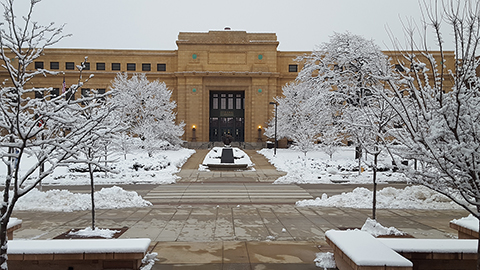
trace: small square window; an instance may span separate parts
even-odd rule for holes
[[[85,62],[84,64],[84,68],[82,69],[86,70],[90,70],[90,63],[89,62]]]
[[[73,62],[66,62],[65,65],[66,70],[74,70],[75,68],[75,63]]]
[[[50,69],[54,70],[58,70],[59,68],[59,62],[50,62]]]
[[[41,91],[35,91],[35,98],[38,99],[42,99],[43,97],[43,92]]]
[[[127,63],[127,71],[136,71],[136,64],[134,63]]]
[[[59,96],[59,88],[52,88],[54,89],[50,90],[50,97],[51,99]]]
[[[395,70],[399,72],[404,72],[405,70],[401,64],[395,64]]]
[[[96,63],[96,70],[105,70],[105,63]]]
[[[34,63],[35,69],[44,69],[44,62],[36,62]]]
[[[294,64],[296,65],[289,65],[289,72],[298,72],[298,65]]]
[[[120,63],[112,63],[111,67],[112,65],[112,70],[117,71],[118,71],[122,68],[121,67]]]
[[[166,71],[166,64],[157,64],[157,71]]]
[[[151,71],[151,64],[149,63],[143,63],[142,66],[142,71]]]

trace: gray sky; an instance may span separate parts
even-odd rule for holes
[[[34,18],[44,24],[51,22],[58,24],[66,23],[65,32],[74,35],[63,40],[55,46],[60,48],[145,49],[175,50],[178,32],[206,32],[210,30],[220,30],[227,26],[235,30],[245,30],[249,32],[276,32],[280,44],[278,49],[284,51],[311,51],[316,45],[327,41],[332,33],[349,31],[375,41],[382,49],[393,49],[387,30],[387,26],[397,37],[403,40],[403,33],[401,19],[412,18],[420,20],[420,14],[418,0],[238,0],[234,1],[224,0],[102,0],[44,0],[35,7]],[[26,10],[28,0],[16,0],[16,14],[23,14]]]

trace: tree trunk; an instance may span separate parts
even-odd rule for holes
[[[480,270],[480,232],[477,240],[477,265],[476,269],[479,270]],[[477,208],[477,213],[480,213],[480,206],[475,207]],[[479,225],[479,229],[480,227],[480,219],[478,219]],[[477,201],[478,203],[478,198]]]
[[[92,165],[90,163],[88,164],[89,168],[90,179],[91,189],[91,201],[92,207],[91,211],[92,217],[92,230],[95,230],[95,211],[94,194],[95,190],[94,183],[94,178]]]
[[[377,175],[377,171],[378,155],[380,154],[375,154],[374,157],[373,176],[373,198],[372,215],[372,219],[376,220],[376,197],[377,185],[376,181]]]

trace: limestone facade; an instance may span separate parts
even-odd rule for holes
[[[78,83],[79,71],[74,67],[79,64],[88,56],[89,70],[84,71],[84,78],[94,73],[94,77],[82,88],[107,90],[118,72],[137,73],[146,73],[148,79],[164,81],[172,92],[172,98],[177,104],[177,121],[186,122],[184,140],[200,142],[218,141],[223,133],[230,133],[237,141],[254,142],[265,142],[266,138],[262,134],[268,120],[273,114],[273,105],[268,104],[282,94],[282,86],[294,80],[303,65],[294,59],[300,55],[312,53],[300,51],[277,51],[279,42],[275,33],[248,33],[244,31],[223,30],[198,33],[181,32],[178,36],[177,50],[121,50],[99,49],[47,49],[31,68],[43,68],[59,72],[59,75],[34,78],[30,83],[36,87],[52,87],[61,89],[64,77],[67,85]],[[6,77],[4,71],[0,71],[0,77]],[[393,56],[396,52],[387,52]],[[82,94],[78,91],[77,98]]]

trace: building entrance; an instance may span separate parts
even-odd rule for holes
[[[234,141],[240,142],[244,142],[244,114],[245,100],[243,91],[226,92],[222,91],[210,91],[210,105],[209,138],[210,141],[222,141],[222,138],[228,134],[232,136]]]

